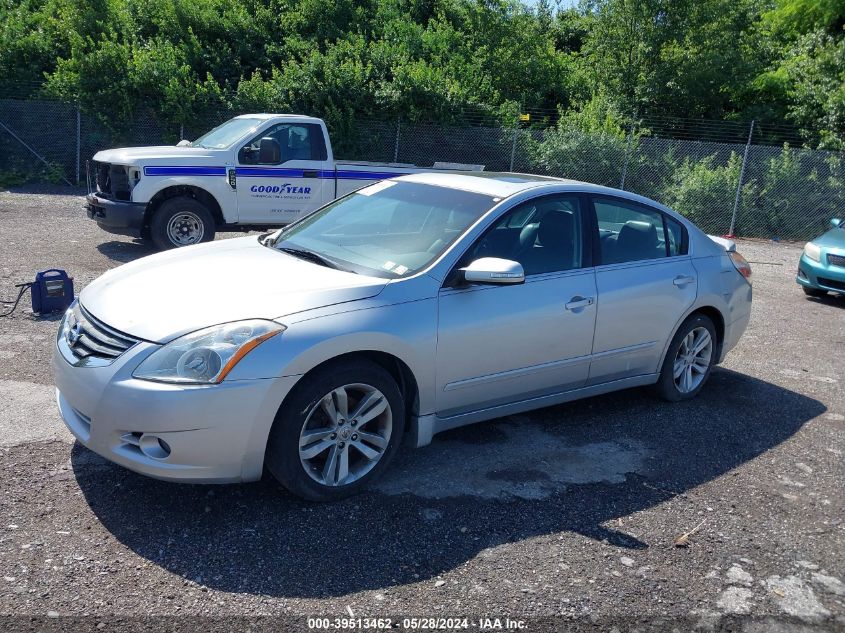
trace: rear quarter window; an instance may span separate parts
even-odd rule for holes
[[[687,253],[687,242],[685,230],[681,223],[667,216],[664,216],[668,242],[667,241],[668,255],[673,256],[683,255]]]

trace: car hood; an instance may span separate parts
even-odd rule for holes
[[[92,315],[114,329],[144,340],[163,343],[189,332],[212,325],[251,318],[274,319],[306,310],[363,299],[377,295],[385,287],[387,280],[336,270],[308,262],[264,246],[253,236],[187,247],[145,257],[107,272],[86,287],[81,293],[79,299],[84,308]]]
[[[837,228],[833,228],[812,241],[818,246],[828,248],[845,249],[845,229]]]
[[[93,158],[98,162],[125,165],[141,166],[154,162],[158,164],[162,162],[166,164],[184,165],[185,159],[202,164],[220,161],[224,151],[199,147],[155,146],[151,147],[133,147],[104,150],[96,153]]]

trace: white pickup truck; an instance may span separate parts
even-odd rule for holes
[[[363,186],[394,176],[423,171],[458,170],[482,170],[484,166],[437,163],[430,169],[407,164],[335,161],[325,122],[318,118],[286,114],[248,114],[235,117],[192,142],[183,141],[175,146],[121,148],[98,152],[89,171],[89,191],[86,201],[87,215],[108,232],[135,236],[150,240],[161,250],[212,240],[220,230],[251,230],[289,224],[325,204]]]

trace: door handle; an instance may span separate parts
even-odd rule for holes
[[[315,170],[303,170],[303,178],[317,178],[319,173]]]
[[[570,301],[565,304],[565,309],[571,311],[577,310],[591,305],[595,302],[593,297],[588,297],[574,296]]]
[[[681,288],[685,286],[694,282],[695,278],[691,276],[679,275],[674,278],[673,283],[675,286]]]

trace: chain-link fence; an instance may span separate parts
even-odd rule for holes
[[[546,127],[495,126],[488,121],[481,125],[444,125],[413,123],[392,115],[383,119],[345,119],[331,126],[332,141],[337,159],[407,163],[430,167],[435,161],[481,164],[489,171],[521,171],[562,177],[625,189],[659,201],[686,215],[708,233],[779,239],[807,240],[824,231],[831,217],[845,217],[845,153],[793,148],[782,144],[763,144],[773,137],[757,130],[737,127],[719,136],[715,123],[700,128],[693,136],[641,122],[630,125],[625,133],[585,131],[560,124]],[[237,113],[227,111],[213,112],[199,120],[176,124],[162,122],[151,112],[140,112],[131,120],[112,125],[69,104],[52,101],[1,99],[0,104],[0,185],[26,180],[51,179],[84,185],[86,162],[101,148],[175,143],[182,138],[193,138]]]

